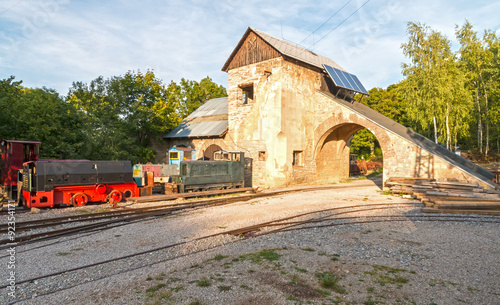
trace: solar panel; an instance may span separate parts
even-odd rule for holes
[[[367,91],[356,76],[347,72],[337,69],[323,63],[323,65],[328,74],[334,82],[335,86],[343,88],[360,93],[367,95],[369,95]]]

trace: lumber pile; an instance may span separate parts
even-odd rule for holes
[[[422,211],[428,213],[450,213],[471,214],[494,215],[500,215],[500,191],[484,189],[481,185],[475,184],[456,182],[439,182],[434,179],[415,178],[403,177],[393,177],[386,181],[385,186],[389,188],[392,193],[403,194],[408,194],[421,201],[425,206]]]

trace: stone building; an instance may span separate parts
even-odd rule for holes
[[[249,27],[222,68],[228,75],[228,98],[208,101],[207,109],[199,108],[176,129],[164,136],[169,146],[184,144],[196,148],[198,159],[209,153],[215,147],[244,151],[252,166],[251,178],[253,186],[271,187],[310,182],[334,182],[347,178],[349,174],[349,147],[352,136],[365,127],[374,134],[381,146],[384,159],[384,181],[390,177],[420,177],[478,183],[489,188],[494,187],[490,173],[367,107],[353,100],[355,92],[338,85],[325,70],[325,65],[342,71],[346,71],[331,59]]]
[[[228,97],[223,97],[210,100],[206,102],[182,121],[178,127],[174,129],[164,136],[165,142],[160,151],[157,162],[165,162],[166,158],[166,151],[173,146],[184,146],[196,149],[196,159],[213,159],[213,152],[222,149],[226,150],[232,147],[225,144],[228,128]]]

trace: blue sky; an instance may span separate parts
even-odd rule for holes
[[[103,1],[39,0],[2,0],[0,4],[0,80],[13,75],[27,87],[46,87],[55,89],[64,96],[74,81],[89,82],[99,76],[107,77],[125,74],[129,70],[154,70],[156,75],[166,83],[184,78],[198,81],[207,76],[223,86],[227,87],[227,75],[221,68],[246,30],[250,26],[275,36],[294,42],[332,59],[349,72],[358,76],[367,89],[375,87],[386,87],[401,80],[401,63],[405,61],[400,45],[407,40],[406,23],[412,21],[424,23],[446,35],[457,48],[454,33],[456,24],[462,25],[467,18],[480,34],[487,28],[500,34],[500,1],[454,1],[424,0],[414,1],[392,0],[318,0],[312,1],[277,0],[238,0],[134,1],[117,0]]]

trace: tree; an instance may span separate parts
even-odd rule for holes
[[[84,123],[76,109],[64,101],[54,89],[25,88],[21,86],[21,82],[14,82],[14,76],[0,82],[0,106],[2,110],[0,114],[0,137],[7,139],[41,141],[40,154],[42,158],[78,158],[85,139],[81,129]]]
[[[478,38],[477,32],[472,29],[472,26],[467,20],[461,28],[456,27],[456,35],[461,44],[460,52],[461,56],[461,65],[463,69],[468,75],[471,86],[468,87],[473,91],[477,108],[478,143],[479,151],[483,153],[483,142],[484,144],[484,154],[488,155],[490,148],[490,130],[491,122],[494,118],[491,104],[496,102],[491,100],[499,86],[498,69],[496,65],[498,56],[498,46],[499,42],[494,32],[489,31],[485,31],[482,39]],[[485,139],[483,139],[483,131],[485,134]],[[483,121],[484,123],[484,132],[483,129]]]
[[[199,82],[186,80],[182,77],[180,84],[180,92],[182,97],[180,105],[182,110],[181,109],[181,113],[183,118],[190,114],[205,102],[210,99],[227,96],[226,90],[223,86],[215,84],[208,76]]]
[[[21,98],[22,92],[21,81],[14,81],[15,77],[11,76],[6,79],[0,80],[0,138],[9,139],[16,139],[17,135],[17,128],[18,116],[22,114],[19,111],[19,106],[16,102]]]
[[[440,140],[446,143],[446,147],[450,149],[453,138],[459,131],[468,129],[468,122],[462,118],[463,111],[468,109],[471,102],[463,90],[465,82],[464,75],[458,67],[455,54],[451,50],[451,43],[446,37],[424,25],[410,22],[408,26],[409,39],[407,43],[402,44],[403,53],[410,58],[411,63],[402,65],[402,72],[406,78],[399,84],[399,91],[407,106],[406,110],[409,119],[413,121],[424,130],[431,126],[433,127],[434,141],[438,144]]]
[[[361,98],[361,102],[367,106],[373,109],[391,119],[401,124],[406,126],[408,124],[408,120],[406,112],[405,105],[399,94],[397,85],[391,85],[386,89],[376,88],[372,88],[369,92],[369,96]]]
[[[74,83],[67,97],[68,102],[82,112],[88,122],[86,133],[89,139],[88,143],[91,148],[87,158],[94,159],[129,159],[133,162],[144,162],[153,161],[155,156],[151,141],[153,137],[159,138],[168,130],[172,129],[178,125],[184,117],[188,115],[208,99],[226,95],[226,90],[221,86],[214,84],[208,76],[199,83],[195,81],[181,80],[181,86],[172,81],[167,87],[150,70],[145,73],[129,71],[125,75],[112,77],[106,80],[101,76],[94,80],[88,85],[83,83]]]

